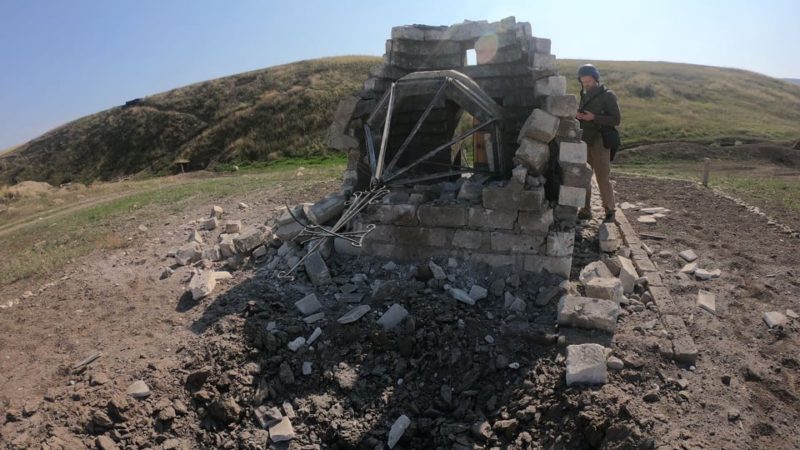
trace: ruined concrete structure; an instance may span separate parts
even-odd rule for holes
[[[550,53],[550,40],[532,36],[531,25],[510,17],[497,22],[469,21],[451,26],[416,25],[393,27],[382,65],[373,69],[360,92],[341,101],[328,136],[328,146],[348,153],[348,166],[344,175],[343,194],[384,186],[390,191],[379,204],[370,206],[350,224],[351,230],[376,225],[364,240],[365,250],[372,255],[404,260],[440,256],[450,256],[533,272],[545,270],[569,277],[576,219],[592,175],[586,160],[586,146],[580,139],[580,128],[576,120],[577,98],[566,94],[566,78],[559,75],[555,56]],[[336,242],[336,248],[346,251],[347,242]]]

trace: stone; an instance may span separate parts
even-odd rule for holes
[[[566,380],[567,386],[579,384],[605,384],[607,381],[607,370],[605,354],[605,348],[598,344],[567,345],[566,372]]]
[[[550,76],[536,80],[535,84],[534,91],[537,96],[543,96],[564,95],[566,92],[566,86],[567,84],[565,76]]]
[[[295,437],[295,433],[289,417],[282,417],[280,421],[270,426],[269,431],[270,440],[276,443],[290,441]]]
[[[594,261],[586,265],[581,271],[579,277],[579,281],[584,284],[585,284],[590,280],[594,278],[604,278],[615,277],[612,273],[608,268],[604,262],[600,261]]]
[[[287,346],[292,352],[295,352],[305,345],[306,341],[306,339],[305,338],[301,336],[296,338],[288,343]]]
[[[90,385],[93,386],[103,385],[109,383],[111,380],[105,373],[101,372],[96,372],[91,375],[90,380]]]
[[[331,220],[337,217],[344,211],[346,198],[343,194],[338,193],[334,193],[327,196],[320,201],[305,209],[305,215],[311,222],[318,225],[322,225]]]
[[[204,244],[204,240],[201,233],[197,230],[192,230],[189,237],[188,242],[193,242],[199,244]]]
[[[249,208],[249,205],[243,202],[239,202],[238,204],[238,208],[244,210]]]
[[[616,259],[620,265],[620,269],[618,277],[623,287],[623,293],[628,294],[633,292],[636,282],[639,278],[639,276],[632,261],[628,258],[619,255]]]
[[[212,261],[218,261],[222,260],[221,250],[219,246],[215,246],[209,248],[203,249],[201,255],[201,259]]]
[[[216,218],[220,218],[224,213],[224,209],[217,205],[213,205],[211,211],[210,216]]]
[[[104,435],[98,436],[95,440],[95,447],[99,450],[118,450],[119,448],[110,437]]]
[[[235,238],[233,240],[236,251],[243,254],[248,253],[263,243],[264,239],[264,233],[260,230],[256,228],[251,228],[244,231]]]
[[[385,330],[391,329],[400,324],[410,313],[401,305],[397,303],[393,303],[390,307],[378,320],[377,323]]]
[[[703,290],[699,290],[697,298],[697,305],[703,309],[711,313],[716,315],[716,309],[715,296],[713,293]]]
[[[308,376],[312,374],[312,367],[313,367],[312,363],[308,361],[304,361],[302,364],[302,368],[301,371],[304,376]]]
[[[312,314],[308,316],[303,318],[304,323],[309,324],[313,324],[319,321],[324,319],[325,315],[322,311],[318,313]]]
[[[535,300],[535,305],[542,307],[547,305],[555,298],[562,293],[563,289],[558,286],[551,286],[546,289],[538,294]]]
[[[198,244],[196,243],[190,243],[178,249],[175,254],[175,259],[178,265],[187,265],[195,262],[200,260],[202,253]]]
[[[371,307],[368,305],[358,305],[353,308],[346,313],[337,320],[338,323],[343,324],[347,324],[352,323],[358,320],[371,310]]]
[[[317,327],[316,327],[310,336],[306,341],[306,344],[310,346],[311,345],[321,336],[322,332],[321,328]]]
[[[518,138],[520,144],[525,137],[546,143],[551,141],[555,136],[557,132],[559,124],[559,118],[541,109],[534,109],[523,125]]]
[[[482,197],[483,183],[474,181],[470,178],[465,180],[460,187],[456,198],[461,201],[472,203],[479,203]]]
[[[275,234],[278,238],[284,241],[291,241],[298,237],[298,236],[304,229],[303,225],[295,221],[278,224]]]
[[[430,261],[428,265],[430,270],[433,275],[434,279],[439,280],[443,280],[447,278],[447,276],[444,270],[438,265],[434,262]]]
[[[322,307],[315,293],[311,293],[296,302],[295,302],[294,306],[304,315],[310,315],[315,313],[319,311]]]
[[[305,271],[312,283],[316,286],[322,286],[331,282],[332,278],[327,265],[319,252],[315,251],[307,256],[304,262]]]
[[[570,326],[576,328],[595,329],[613,333],[616,327],[616,323],[621,309],[617,303],[603,299],[565,295],[560,300],[557,309],[557,320],[560,325]]]
[[[611,253],[616,251],[622,243],[621,235],[617,226],[612,223],[602,223],[599,228],[598,235],[600,250],[603,252]]]
[[[616,303],[622,302],[624,292],[622,284],[619,279],[612,277],[605,277],[601,278],[593,278],[584,284],[587,296],[602,299],[610,300]]]
[[[193,300],[198,300],[205,297],[211,293],[215,287],[217,279],[214,276],[213,271],[201,271],[194,274],[189,282],[188,289],[192,296]]]
[[[651,215],[645,215],[637,218],[638,223],[649,224],[653,224],[657,223],[657,222],[656,218]]]
[[[706,281],[711,279],[718,278],[721,274],[721,270],[717,269],[713,270],[714,271],[709,271],[705,269],[698,268],[694,272],[694,276],[699,280]]]
[[[765,323],[771,328],[778,326],[785,326],[788,321],[787,317],[783,313],[776,311],[772,311],[770,312],[764,312],[762,317]]]
[[[411,420],[405,415],[400,415],[392,425],[388,434],[387,442],[387,446],[391,449],[395,446],[400,439],[411,424]]]
[[[199,220],[198,223],[199,228],[203,230],[213,230],[217,228],[219,224],[219,220],[215,217],[212,217]]]
[[[253,258],[257,259],[257,260],[262,258],[266,256],[268,251],[267,250],[266,246],[262,245],[260,245],[253,250],[252,254]]]
[[[280,364],[278,376],[280,380],[283,384],[290,385],[294,385],[295,381],[294,375],[291,366],[285,361]]]
[[[694,274],[697,269],[697,265],[698,265],[696,261],[685,264],[680,271],[681,273],[690,274]]]
[[[129,396],[136,398],[145,398],[147,397],[152,393],[146,383],[142,380],[138,380],[133,383],[129,385],[126,391]]]
[[[552,115],[560,117],[575,117],[578,107],[578,101],[576,95],[550,95],[545,101],[544,109]]]
[[[514,157],[514,161],[518,164],[522,164],[533,175],[538,175],[543,173],[547,169],[547,165],[549,158],[549,147],[546,143],[525,137],[523,137],[517,150]]]
[[[568,163],[581,165],[587,163],[587,146],[585,142],[567,142],[563,141],[559,143],[559,163]]]
[[[790,309],[787,309],[785,313],[785,315],[789,318],[793,319],[797,319],[800,318],[800,315],[794,311]]]
[[[478,285],[474,285],[470,288],[469,295],[473,300],[477,301],[486,298],[488,295],[488,290]]]
[[[476,300],[471,297],[468,293],[461,289],[451,288],[448,290],[451,296],[460,302],[470,305],[475,305]]]
[[[611,356],[606,360],[606,365],[609,369],[617,371],[621,370],[624,368],[624,364],[622,360],[616,357],[612,356]]]
[[[225,222],[224,229],[224,233],[233,234],[240,233],[242,229],[242,220],[229,220]]]
[[[586,189],[575,187],[562,185],[559,189],[558,205],[571,206],[575,208],[582,208],[585,204]]]
[[[224,258],[229,258],[235,255],[236,251],[234,241],[234,239],[239,235],[223,234],[220,237],[220,243],[218,244],[221,256]]]
[[[690,263],[698,259],[698,257],[694,250],[689,249],[683,251],[678,254],[678,256],[685,260],[685,261]]]

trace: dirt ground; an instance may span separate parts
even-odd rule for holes
[[[196,302],[183,293],[191,271],[185,266],[163,280],[160,275],[172,261],[167,251],[183,244],[194,220],[207,215],[210,204],[146,226],[142,233],[134,216],[122,232],[135,237],[129,248],[80,260],[52,280],[32,280],[0,288],[0,301],[30,290],[33,295],[0,313],[0,424],[2,448],[294,448],[385,448],[391,424],[403,413],[413,422],[395,448],[660,448],[800,448],[798,385],[798,320],[770,331],[760,317],[764,311],[800,311],[799,242],[769,226],[763,218],[693,183],[615,176],[618,200],[672,210],[655,225],[638,224],[635,211],[625,211],[637,231],[666,235],[665,240],[645,240],[700,352],[696,365],[689,367],[664,359],[653,345],[662,334],[656,310],[631,303],[626,305],[615,336],[569,333],[555,326],[555,302],[533,306],[540,292],[558,285],[559,280],[546,277],[526,278],[438,260],[450,279],[436,281],[426,269],[413,264],[388,265],[368,257],[332,262],[333,284],[317,291],[325,316],[319,323],[305,324],[292,304],[315,289],[303,275],[293,282],[276,281],[264,264],[249,264],[218,286],[213,295]],[[564,381],[564,343],[603,340],[626,364],[602,387],[567,388]],[[255,225],[271,220],[286,194],[267,188],[243,198],[230,198],[220,204],[231,218]],[[580,228],[573,270],[599,258],[596,220]],[[722,270],[721,278],[701,282],[680,273],[679,251],[695,249],[701,267]],[[291,419],[297,437],[290,443],[270,444],[261,422],[281,413]],[[473,283],[490,289],[488,298],[471,307],[457,302],[442,290],[444,282],[468,290]],[[339,299],[346,292],[362,295],[371,312],[354,324],[342,325],[335,320],[352,306]],[[383,331],[374,321],[394,302],[406,307],[411,317],[393,331]],[[291,195],[290,202],[314,200],[337,186],[310,183],[304,191]],[[308,337],[317,326],[324,331],[317,343],[292,353],[285,344],[299,336]],[[694,305],[698,288],[716,293],[716,316]],[[124,394],[134,380],[144,380],[153,393],[140,401]],[[511,313],[503,306],[506,291],[529,303],[524,313]],[[72,365],[98,352],[102,356],[77,370]],[[235,206],[242,200],[251,206],[243,211]],[[311,374],[303,374],[304,363],[311,363]]]

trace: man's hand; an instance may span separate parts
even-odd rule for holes
[[[583,121],[592,121],[595,119],[595,115],[591,112],[586,111],[588,112],[578,112],[576,116],[577,119]]]

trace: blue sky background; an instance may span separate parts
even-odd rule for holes
[[[497,20],[510,15],[533,24],[533,35],[552,39],[552,52],[561,58],[668,61],[742,68],[777,77],[800,78],[800,26],[800,0],[720,0],[696,1],[682,0],[624,1],[620,0],[434,1],[405,0],[401,2],[315,1],[129,0],[0,0],[0,149],[17,145],[71,120],[141,97],[200,81],[303,59],[348,54],[381,55],[392,26],[416,23],[447,25],[468,20]]]

